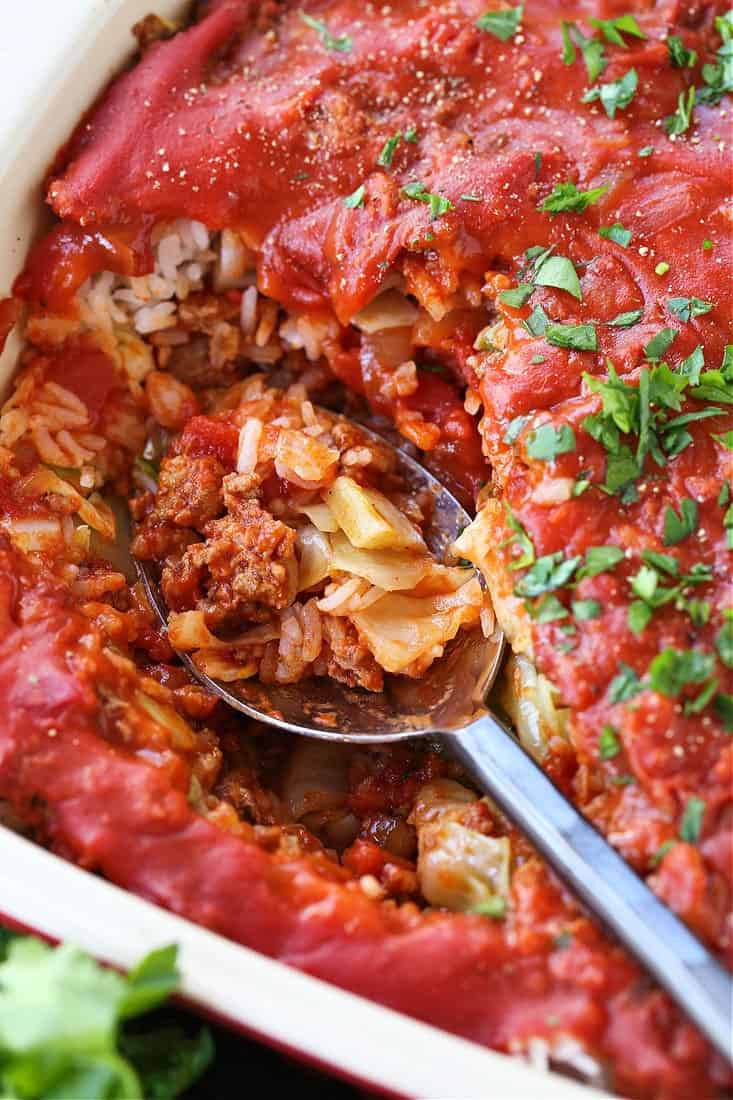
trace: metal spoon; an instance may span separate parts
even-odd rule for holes
[[[723,1056],[733,1062],[733,979],[686,927],[655,895],[580,812],[564,797],[500,721],[487,708],[486,697],[499,671],[506,646],[500,631],[488,640],[478,628],[463,631],[419,681],[389,676],[381,694],[352,689],[329,678],[313,678],[295,685],[263,684],[251,679],[223,685],[199,671],[187,653],[177,654],[192,676],[233,708],[250,717],[303,736],[352,743],[383,743],[419,736],[438,737],[556,871],[601,921],[605,923],[680,1005]],[[395,447],[400,469],[412,490],[430,490],[436,503],[426,537],[429,547],[439,559],[471,518],[456,500],[422,465]],[[150,603],[165,628],[167,617],[154,568],[145,562],[134,561]],[[383,444],[386,440],[358,426]]]

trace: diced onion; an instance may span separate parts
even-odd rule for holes
[[[168,636],[170,643],[175,649],[183,651],[193,651],[199,649],[216,649],[227,648],[226,644],[215,637],[206,624],[204,611],[191,610],[178,613],[170,612],[168,620]]]
[[[320,531],[326,533],[334,533],[339,530],[339,526],[327,504],[317,502],[305,505],[298,505],[298,510],[307,516],[315,527]]]
[[[243,474],[249,474],[253,473],[257,464],[259,445],[264,425],[261,420],[249,417],[239,432],[237,463],[237,472]]]

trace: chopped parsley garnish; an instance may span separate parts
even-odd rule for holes
[[[531,433],[527,441],[526,447],[527,455],[531,458],[543,461],[553,461],[560,455],[575,451],[576,447],[575,435],[571,425],[563,424],[557,429],[551,424],[543,424]]]
[[[657,850],[650,859],[649,864],[651,869],[658,867],[668,852],[677,845],[675,840],[666,840]]]
[[[581,556],[575,556],[566,560],[560,551],[537,558],[529,571],[517,582],[514,590],[517,595],[531,598],[560,588],[568,583],[582,560]]]
[[[729,404],[733,404],[733,345],[726,345],[720,368],[716,370],[709,370],[702,372],[690,394],[699,400],[705,400]]]
[[[679,36],[669,35],[666,40],[667,49],[672,66],[678,68],[693,67],[697,60],[697,55],[696,51],[687,49]]]
[[[634,600],[629,606],[627,616],[628,625],[630,630],[636,635],[641,634],[649,622],[652,616],[652,608],[642,600]]]
[[[709,621],[711,610],[711,604],[707,601],[692,599],[685,601],[684,607],[693,625],[697,627],[702,627]]]
[[[502,303],[514,308],[520,308],[526,304],[534,289],[533,285],[528,283],[521,283],[514,289],[505,290],[499,293],[499,299]]]
[[[598,201],[609,189],[606,185],[586,191],[580,191],[573,182],[555,183],[553,191],[539,204],[538,209],[553,214],[564,212],[582,213],[590,205]]]
[[[639,309],[622,313],[606,323],[607,327],[630,328],[637,324],[643,318],[643,310]]]
[[[716,636],[715,642],[719,657],[725,666],[729,668],[733,668],[733,611],[728,609],[724,612],[725,622]]]
[[[622,78],[590,89],[583,95],[582,102],[587,103],[599,100],[610,118],[614,118],[617,111],[628,107],[636,92],[638,85],[638,75],[635,69],[631,68]]]
[[[352,38],[348,36],[334,37],[330,32],[325,22],[314,17],[302,11],[299,13],[301,19],[305,24],[316,32],[325,48],[333,51],[347,53],[351,51],[353,44]]]
[[[642,40],[647,37],[640,27],[634,15],[629,13],[615,18],[606,20],[590,17],[589,21],[593,27],[599,30],[607,41],[625,48],[629,48],[622,35],[625,34]]]
[[[591,485],[590,479],[586,476],[581,476],[575,480],[572,491],[572,497],[576,498],[583,494]]]
[[[665,275],[669,272],[670,268],[670,264],[665,261],[660,261],[655,267],[655,273],[659,276]]]
[[[637,695],[642,689],[642,683],[634,669],[620,661],[619,671],[609,685],[609,699],[611,703],[625,702]]]
[[[585,37],[574,22],[562,21],[561,30],[563,43],[562,60],[565,65],[572,65],[576,59],[576,45],[580,49],[589,79],[592,83],[601,75],[608,63],[604,53],[604,48],[602,40],[594,37],[590,38]]]
[[[544,332],[547,342],[555,346],[581,351],[597,351],[598,346],[596,329],[592,324],[586,324],[568,325],[548,322]]]
[[[522,20],[523,4],[513,8],[487,12],[478,19],[475,24],[478,29],[485,31],[504,42],[508,41],[516,35]]]
[[[442,195],[428,191],[424,188],[423,184],[417,181],[413,181],[402,188],[402,193],[408,198],[428,205],[432,219],[438,218],[454,208],[453,205],[448,198]]]
[[[508,566],[510,571],[515,571],[532,565],[536,557],[533,543],[526,531],[514,515],[506,501],[505,503],[505,512],[507,524],[514,534],[500,544],[500,548],[509,545],[516,545],[521,551],[520,555],[512,560]]]
[[[705,87],[698,90],[698,101],[710,106],[714,106],[718,104],[725,94],[733,92],[733,14],[729,12],[715,18],[715,26],[722,39],[722,43],[716,54],[717,60],[715,64],[705,64],[702,68],[702,76]]]
[[[686,686],[693,684],[701,684],[710,678],[714,669],[714,655],[694,650],[677,650],[673,648],[666,648],[653,659],[649,668],[650,686],[652,690],[668,697],[677,698]]]
[[[468,193],[464,193],[459,196],[462,201],[475,202],[480,202],[482,201],[481,197]]]
[[[531,619],[539,624],[544,624],[561,620],[568,616],[568,612],[565,606],[561,603],[557,597],[552,594],[547,594],[536,604],[532,604],[529,600],[525,603]]]
[[[693,352],[684,360],[679,369],[679,373],[688,379],[691,385],[698,385],[700,378],[700,374],[704,366],[704,356],[701,344],[697,346]]]
[[[644,348],[644,354],[646,359],[651,362],[656,362],[662,359],[669,348],[676,338],[678,334],[677,330],[669,328],[664,328],[655,335]]]
[[[599,601],[593,599],[573,600],[571,606],[573,614],[578,621],[585,621],[594,620],[600,617],[602,613],[602,606]]]
[[[409,128],[403,132],[403,139],[407,142],[415,145],[418,141],[418,137],[417,130],[414,126]]]
[[[610,782],[617,786],[624,786],[633,785],[636,781],[635,777],[630,775],[623,775],[619,776],[615,776],[611,777]]]
[[[365,188],[365,184],[361,184],[355,191],[343,200],[344,206],[350,209],[361,207],[364,205]]]
[[[599,757],[604,760],[612,759],[620,753],[621,747],[617,734],[613,727],[609,725],[605,725],[601,732],[599,740]]]
[[[512,419],[507,428],[503,437],[503,442],[508,445],[513,444],[519,436],[530,417],[526,415],[520,415]]]
[[[711,251],[714,247],[713,241],[705,237],[702,242],[702,249],[705,251]]]
[[[588,577],[593,577],[613,569],[618,563],[624,559],[624,552],[618,547],[609,545],[605,546],[589,547],[585,553],[585,561],[578,573],[578,580]]]
[[[640,149],[638,153],[639,157],[644,158],[650,157],[654,152],[654,146],[645,146]]]
[[[540,364],[546,362],[546,357],[542,355],[536,355],[531,358],[530,362],[533,364]]]
[[[536,266],[532,280],[535,285],[555,288],[563,290],[569,293],[578,300],[582,300],[582,291],[576,270],[571,260],[562,256],[550,255]]]
[[[692,123],[693,111],[696,100],[696,91],[694,86],[690,86],[686,91],[680,92],[676,111],[665,118],[665,129],[668,135],[676,136],[686,132]]]
[[[598,231],[600,236],[605,239],[608,239],[623,247],[627,247],[631,241],[632,237],[632,232],[624,227],[622,223],[617,222],[610,226],[601,226]]]
[[[701,834],[706,805],[705,801],[692,795],[687,802],[680,825],[680,839],[691,844],[697,842]]]
[[[402,138],[402,132],[398,131],[386,141],[381,150],[377,161],[378,165],[387,168],[391,167],[394,154]]]
[[[534,159],[535,179],[539,179],[541,171],[542,163],[542,153],[538,151],[534,153]]]
[[[537,305],[532,311],[524,323],[527,330],[534,336],[541,336],[545,334],[549,321],[547,314],[541,305]]]
[[[685,498],[680,501],[680,512],[679,516],[669,504],[666,508],[664,515],[664,527],[663,542],[665,546],[673,546],[678,544],[695,532],[698,522],[698,505],[692,498]]]
[[[670,311],[678,317],[682,322],[688,322],[693,318],[703,315],[711,311],[714,307],[715,303],[705,301],[695,297],[690,298],[684,297],[675,297],[667,299],[667,305]]]

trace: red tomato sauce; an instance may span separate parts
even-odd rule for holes
[[[409,290],[428,283],[448,298],[468,279],[513,288],[529,277],[526,250],[548,249],[572,262],[582,293],[538,285],[528,305],[478,305],[476,325],[459,316],[427,349],[482,396],[481,436],[451,382],[422,369],[415,394],[389,403],[380,394],[381,376],[365,377],[353,328],[329,358],[333,373],[384,411],[417,413],[442,431],[427,460],[459,491],[473,496],[487,479],[486,457],[514,524],[496,531],[496,548],[514,585],[518,524],[535,555],[585,556],[594,547],[616,547],[625,555],[615,566],[555,592],[565,616],[531,623],[535,660],[570,710],[568,738],[547,760],[550,772],[660,895],[723,957],[731,955],[731,738],[713,700],[733,687],[719,641],[731,602],[729,532],[721,488],[731,477],[731,454],[719,438],[731,428],[730,406],[685,426],[691,440],[661,466],[648,456],[631,497],[602,490],[610,453],[583,425],[602,408],[587,379],[606,379],[609,359],[624,380],[640,386],[648,344],[667,326],[676,334],[663,359],[676,374],[700,345],[707,370],[716,370],[733,335],[730,306],[730,227],[723,207],[729,184],[728,114],[698,99],[690,126],[672,141],[664,126],[721,46],[715,21],[726,5],[669,0],[636,12],[640,34],[604,42],[604,86],[636,72],[636,93],[611,116],[597,100],[583,102],[591,84],[577,44],[575,63],[563,63],[562,19],[604,38],[590,19],[613,20],[628,10],[617,0],[526,3],[519,32],[506,41],[476,26],[484,4],[429,5],[410,0],[369,14],[353,0],[334,0],[316,13],[349,49],[330,50],[296,10],[232,0],[209,0],[196,24],[147,50],[138,65],[116,80],[70,141],[49,185],[48,200],[62,222],[32,252],[15,294],[55,313],[71,309],[75,291],[95,270],[150,271],[150,230],[161,219],[195,218],[211,229],[236,228],[257,254],[258,286],[288,310],[334,314],[346,326],[397,271]],[[22,575],[16,557],[0,574],[0,694],[7,702],[7,721],[0,731],[0,791],[41,825],[54,847],[121,884],[259,950],[480,1042],[511,1050],[529,1036],[573,1035],[614,1067],[616,1089],[647,1097],[715,1096],[727,1076],[721,1063],[671,1005],[574,905],[536,861],[519,862],[513,877],[514,905],[507,923],[372,906],[335,871],[305,859],[290,862],[219,830],[195,814],[176,785],[125,749],[100,738],[92,668],[73,668],[66,657],[84,626],[53,589]],[[641,631],[628,620],[643,552],[672,555],[679,576],[699,571],[694,592],[656,607]],[[697,710],[699,684],[684,683],[674,696],[650,687],[649,668],[664,650],[696,651],[712,659],[711,696]],[[236,442],[231,426],[196,417],[182,435],[183,453],[233,459]],[[531,456],[524,428],[508,443],[506,432],[519,415],[574,434],[575,447],[548,461]],[[555,324],[592,326],[598,343],[591,352],[556,346],[526,326],[538,305]],[[604,190],[583,210],[540,210],[558,184]],[[668,510],[680,516],[684,500],[695,504],[695,531],[673,544],[667,539]],[[672,33],[698,55],[691,65],[674,66],[665,39]],[[711,307],[684,321],[669,302],[696,299]],[[639,680],[633,697],[619,698],[614,683],[624,668]],[[684,826],[691,798],[705,802],[699,830]],[[361,844],[351,854],[360,872],[374,864],[373,850]],[[499,318],[498,350],[473,340]],[[354,793],[379,807],[388,794],[378,786]],[[408,192],[418,180],[443,213]],[[688,391],[673,416],[701,411]],[[378,163],[386,142],[399,133],[390,164]],[[570,611],[577,600],[598,607],[585,619]],[[693,597],[710,605],[693,619],[686,603]],[[619,315],[639,312],[634,324],[618,324]],[[556,944],[572,922],[571,946]]]

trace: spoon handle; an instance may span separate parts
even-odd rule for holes
[[[723,1056],[733,1063],[733,979],[676,916],[655,895],[587,819],[560,792],[515,739],[492,715],[484,715],[462,731],[445,735],[448,746],[485,791],[532,842],[549,864],[671,995]]]

